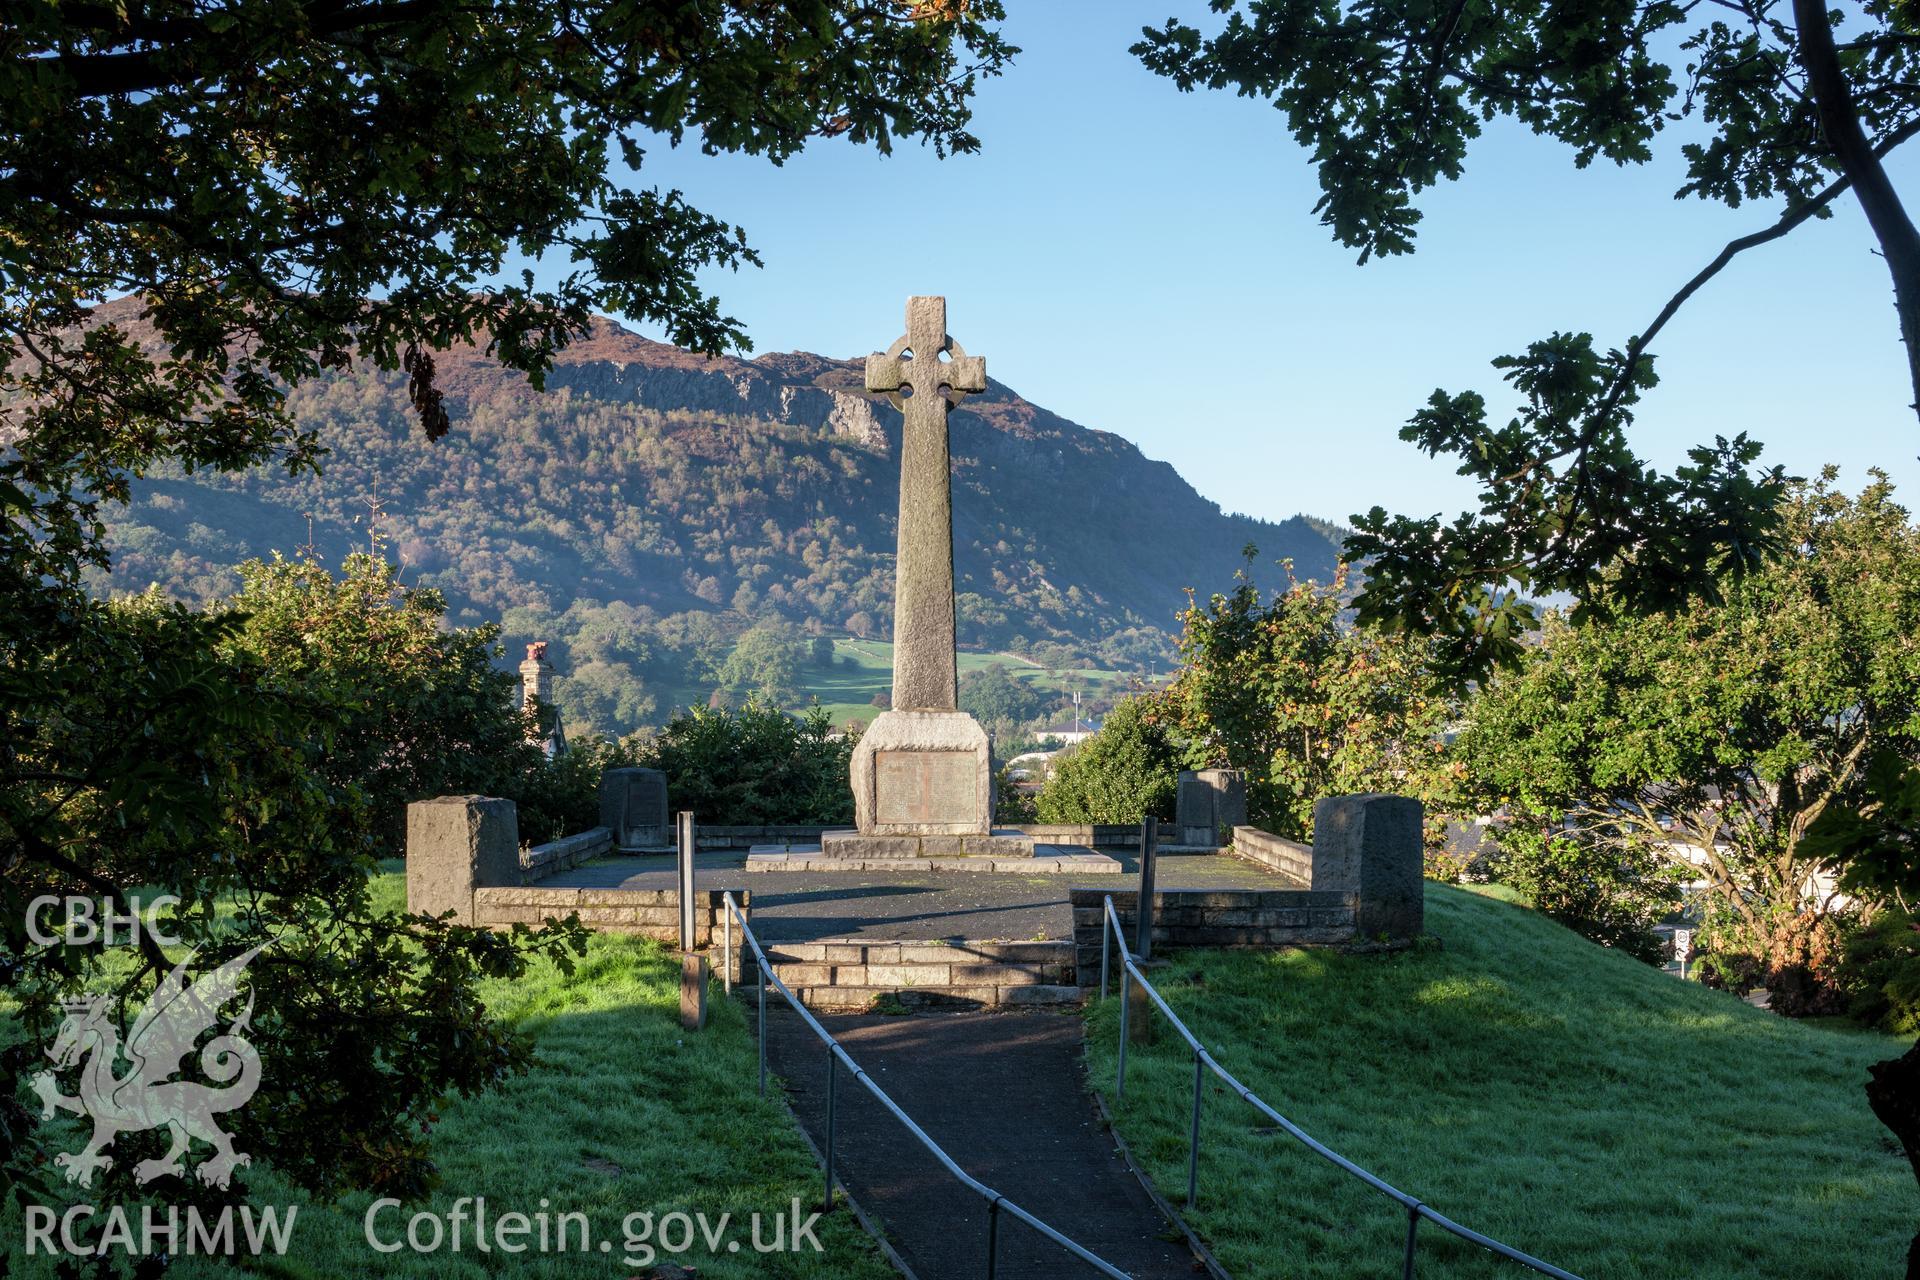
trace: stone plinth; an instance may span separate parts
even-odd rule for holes
[[[1235,827],[1245,825],[1248,819],[1244,770],[1208,769],[1181,772],[1178,777],[1176,808],[1175,837],[1180,845],[1217,847],[1228,842]]]
[[[1343,891],[1357,896],[1356,931],[1362,940],[1416,938],[1424,928],[1423,837],[1423,807],[1416,799],[1384,794],[1362,794],[1323,798],[1315,804],[1311,880],[1312,889]]]
[[[992,774],[990,745],[986,733],[969,714],[958,711],[890,710],[873,720],[855,749],[850,769],[858,833],[863,836],[992,836]]]
[[[469,795],[437,797],[407,805],[406,873],[408,911],[437,917],[452,910],[455,924],[475,924],[474,892],[488,886],[518,885],[521,875],[516,804],[508,799]]]
[[[614,847],[621,849],[670,847],[673,843],[665,773],[659,770],[634,767],[624,767],[603,771],[599,789],[601,824],[612,831]]]

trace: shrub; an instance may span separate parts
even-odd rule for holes
[[[1033,823],[1039,821],[1036,797],[1032,792],[1023,790],[1009,777],[1007,768],[1003,765],[994,775],[995,799],[994,821],[999,824],[1014,824]]]
[[[1037,802],[1037,815],[1042,822],[1085,823],[1129,823],[1149,814],[1172,820],[1181,757],[1163,726],[1149,718],[1147,700],[1136,698],[1118,703],[1097,734],[1058,757]]]
[[[1500,833],[1499,877],[1528,896],[1536,909],[1600,945],[1615,948],[1649,964],[1661,964],[1667,956],[1666,944],[1654,931],[1654,924],[1680,901],[1677,887],[1650,857],[1622,853],[1572,833],[1550,833],[1514,827]]]
[[[1705,951],[1695,957],[1695,973],[1702,984],[1711,988],[1724,990],[1742,996],[1764,985],[1766,973],[1764,964],[1757,958],[1748,953],[1737,951]]]
[[[1849,1013],[1860,1021],[1897,1034],[1920,1033],[1920,914],[1888,909],[1847,938],[1835,979],[1849,998]]]
[[[674,717],[637,762],[664,771],[675,809],[691,809],[699,822],[728,825],[850,823],[853,817],[849,770],[854,740],[833,733],[828,713],[816,704],[799,718],[752,702],[736,712],[725,709],[692,710]]]
[[[1290,580],[1286,589],[1264,594],[1250,578],[1254,548],[1233,592],[1187,608],[1179,648],[1185,664],[1164,696],[1165,715],[1185,741],[1188,767],[1232,767],[1246,770],[1248,810],[1252,823],[1289,838],[1310,840],[1313,808],[1323,796],[1389,790],[1428,800],[1441,759],[1440,740],[1455,711],[1452,693],[1431,671],[1423,641],[1349,624],[1345,569],[1326,585]]]
[[[1847,1000],[1840,984],[1841,929],[1832,917],[1809,911],[1779,914],[1756,929],[1720,904],[1709,904],[1705,922],[1706,954],[1702,956],[1701,981],[1742,994],[1763,986],[1769,993],[1768,1007],[1774,1012],[1791,1017],[1834,1015],[1845,1011]]]
[[[1836,980],[1843,939],[1841,925],[1832,917],[1809,909],[1782,915],[1768,932],[1767,983],[1771,996],[1769,1006],[1774,1012],[1793,1017],[1836,1015],[1845,1011],[1846,999]]]

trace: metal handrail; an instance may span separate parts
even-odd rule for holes
[[[1102,934],[1101,998],[1108,996],[1109,942],[1118,941],[1121,960],[1121,1002],[1115,1102],[1124,1099],[1130,984],[1136,980],[1194,1053],[1194,1094],[1190,1135],[1187,1208],[1196,1207],[1203,1068],[1209,1070],[1245,1101],[1316,1154],[1402,1206],[1408,1214],[1402,1277],[1413,1280],[1419,1223],[1426,1220],[1456,1236],[1558,1280],[1581,1280],[1578,1276],[1457,1223],[1326,1146],[1253,1093],[1210,1054],[1139,969],[1128,946],[1111,894],[1105,896]]]
[[[999,1211],[1004,1210],[1113,1280],[1132,1280],[1128,1275],[1033,1215],[1027,1210],[967,1173],[870,1077],[777,976],[731,892],[723,892],[727,933],[722,969],[730,992],[733,957],[732,924],[738,918],[744,940],[753,951],[759,976],[760,1093],[764,1096],[766,1087],[766,988],[769,981],[828,1049],[827,1131],[824,1152],[826,1203],[830,1208],[834,1183],[834,1063],[842,1063],[890,1114],[956,1179],[988,1203],[986,1276],[995,1277]]]

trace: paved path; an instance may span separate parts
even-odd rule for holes
[[[801,942],[826,938],[856,937],[878,941],[944,939],[1024,941],[1068,939],[1073,932],[1067,889],[1089,885],[1124,890],[1138,887],[1137,855],[1115,854],[1123,864],[1123,874],[1102,876],[1032,875],[967,872],[745,872],[743,854],[706,854],[698,860],[695,883],[702,889],[746,889],[752,892],[752,926],[763,941]],[[1218,855],[1161,855],[1155,877],[1159,888],[1272,888],[1280,881],[1255,863]],[[672,854],[611,857],[540,881],[542,887],[669,889],[675,887]]]
[[[833,1015],[820,1019],[878,1084],[968,1172],[1138,1280],[1190,1280],[1205,1274],[1159,1212],[1115,1151],[1082,1087],[1080,1018],[1061,1013],[973,1013],[917,1016]],[[836,1094],[836,1143],[839,1176],[921,1280],[975,1280],[985,1274],[986,1205],[955,1180],[843,1069]],[[792,1105],[817,1145],[824,1141],[826,1054],[820,1040],[783,1006],[777,1014],[770,1004],[768,1044],[771,1066],[786,1081]],[[1101,1274],[1003,1212],[1000,1222],[997,1275],[1008,1280],[1063,1280]]]

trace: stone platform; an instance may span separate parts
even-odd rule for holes
[[[1089,851],[1064,851],[1046,845],[1036,850],[1029,841],[1024,852],[995,857],[982,852],[947,855],[919,855],[891,853],[883,849],[869,855],[851,853],[846,846],[832,853],[817,849],[790,849],[784,846],[758,847],[749,852],[743,869],[748,872],[896,872],[1118,875],[1123,865],[1113,857]],[[859,837],[854,833],[844,833],[862,841],[893,842],[908,839],[901,837]]]

